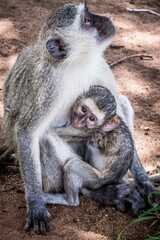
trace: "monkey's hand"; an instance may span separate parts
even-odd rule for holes
[[[49,221],[50,215],[45,206],[43,202],[41,203],[33,201],[29,204],[28,209],[28,211],[25,228],[26,232],[27,230],[28,232],[33,225],[34,231],[35,233],[39,235],[40,234],[45,235],[48,231],[49,233],[51,229]]]

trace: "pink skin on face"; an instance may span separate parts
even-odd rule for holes
[[[79,107],[78,107],[75,115],[73,119],[72,118],[72,123],[73,127],[78,128],[82,128],[86,127],[91,128],[89,127],[95,126],[96,122],[97,124],[97,119],[95,115],[92,112],[89,107],[88,107],[84,105],[79,105]]]

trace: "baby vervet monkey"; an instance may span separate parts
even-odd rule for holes
[[[68,126],[63,128],[57,129],[58,134],[71,144],[77,141],[85,143],[86,147],[85,154],[81,157],[85,160],[78,164],[76,160],[70,159],[67,162],[64,167],[64,187],[66,195],[60,194],[49,194],[45,195],[44,200],[47,203],[61,204],[73,206],[77,206],[79,203],[79,193],[80,191],[85,195],[107,205],[115,205],[118,209],[123,211],[126,210],[126,203],[130,201],[133,214],[136,214],[145,207],[145,203],[138,191],[125,184],[120,182],[129,169],[131,170],[136,182],[138,182],[139,178],[135,171],[139,171],[145,176],[143,167],[138,170],[134,168],[135,164],[133,160],[134,156],[134,145],[130,131],[124,122],[116,113],[116,102],[114,97],[109,90],[101,86],[91,86],[89,91],[79,97],[72,108],[71,112],[71,116],[68,122]],[[126,193],[126,197],[121,202],[118,191],[119,185]],[[132,193],[132,198],[128,195]],[[112,192],[108,190],[112,188]]]

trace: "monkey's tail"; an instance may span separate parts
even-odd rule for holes
[[[135,181],[136,185],[137,186],[139,191],[142,196],[148,198],[150,194],[150,202],[153,203],[160,203],[160,192],[152,183],[149,178],[145,170],[142,165],[137,153],[136,149],[134,149],[134,156],[130,169]],[[159,192],[159,193],[155,193],[155,192]]]
[[[145,170],[142,165],[137,153],[136,149],[134,149],[134,154],[133,161],[132,161],[130,169],[136,184],[142,196],[148,196],[152,192],[156,190],[156,189],[153,185],[148,176]]]

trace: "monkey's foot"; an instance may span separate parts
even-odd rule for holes
[[[43,202],[38,202],[38,203],[34,201],[35,202],[31,202],[29,205],[28,213],[26,221],[25,230],[28,231],[30,230],[33,225],[34,231],[35,233],[39,235],[40,234],[45,235],[46,233],[51,231],[51,229],[49,221],[50,215],[46,208],[45,207]]]
[[[119,184],[116,186],[118,191],[117,197],[118,198],[114,200],[114,204],[118,210],[122,211],[123,212],[127,210],[131,210],[133,215],[138,215],[140,211],[146,207],[146,204],[144,200],[141,196],[139,192],[137,190],[126,184]]]
[[[130,186],[126,184],[124,184],[118,183],[120,184],[106,185],[96,190],[89,190],[85,188],[82,188],[81,191],[83,194],[83,195],[99,202],[108,206],[113,206],[117,208],[118,210],[123,212],[129,210],[131,210],[133,215],[138,215],[138,214],[141,210],[145,208],[146,205],[144,200],[141,196],[139,192],[135,189],[134,189]]]
[[[79,205],[79,201],[71,200],[72,199],[67,200],[67,198],[66,194],[61,194],[55,193],[57,194],[47,193],[43,193],[43,195],[42,196],[45,204],[56,204],[60,205],[73,206],[77,206]]]

